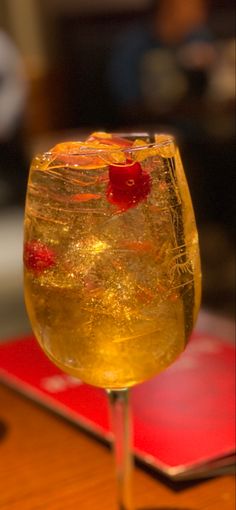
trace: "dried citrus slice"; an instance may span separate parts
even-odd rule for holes
[[[71,141],[59,143],[51,149],[52,154],[57,156],[60,161],[69,166],[77,166],[81,168],[88,169],[103,167],[107,164],[114,163],[121,164],[125,162],[125,154],[120,150],[121,146],[110,141],[107,143],[106,138],[102,139],[92,139],[81,142],[82,141]]]
[[[158,153],[157,149],[154,145],[152,148],[148,142],[141,139],[136,139],[133,143],[132,148],[136,149],[138,149],[133,152],[133,159],[136,161],[142,161],[148,157],[152,156],[152,157],[157,155]]]
[[[78,166],[81,168],[85,168],[90,169],[104,166],[104,161],[100,157],[95,154],[97,147],[88,143],[79,141],[69,141],[60,143],[53,147],[50,152],[57,156],[58,160],[63,163],[69,166]]]
[[[168,145],[160,148],[152,147],[145,140],[138,138],[133,142],[124,137],[114,134],[103,132],[94,132],[84,141],[70,141],[62,142],[54,146],[50,152],[61,162],[69,166],[78,167],[86,169],[98,168],[107,165],[122,165],[127,163],[127,159],[132,159],[133,163],[142,161],[149,156],[155,156],[170,149]],[[160,135],[164,137],[167,135]]]
[[[158,154],[164,158],[170,158],[175,156],[176,151],[176,147],[174,141],[174,137],[163,133],[164,134],[161,134],[155,135],[155,140],[159,145],[158,149],[157,147]]]
[[[88,141],[98,141],[105,144],[110,145],[114,145],[118,147],[124,148],[125,147],[132,147],[132,142],[126,138],[114,134],[103,132],[95,132],[88,136],[87,142]]]

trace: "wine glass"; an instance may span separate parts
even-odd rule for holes
[[[113,135],[105,133],[95,133],[84,142],[65,142],[34,158],[29,176],[25,214],[24,262],[25,272],[25,299],[29,317],[37,340],[48,357],[63,370],[89,384],[106,389],[109,398],[115,448],[119,510],[133,509],[130,491],[132,467],[131,444],[131,428],[129,416],[129,388],[154,376],[171,364],[184,349],[196,320],[200,302],[201,277],[197,230],[190,196],[177,145],[171,135]]]

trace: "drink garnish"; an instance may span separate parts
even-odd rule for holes
[[[87,142],[94,142],[94,141],[105,144],[110,145],[115,145],[119,147],[132,147],[133,143],[133,142],[124,137],[123,137],[113,134],[105,132],[94,132],[87,138]]]
[[[83,142],[79,141],[65,142],[57,144],[51,151],[62,162],[68,166],[90,169],[103,167],[107,164],[109,171],[109,181],[106,191],[107,200],[111,203],[117,206],[120,212],[136,206],[141,201],[147,197],[150,191],[151,185],[151,181],[149,173],[142,168],[140,161],[146,158],[148,154],[148,142],[137,139],[133,142],[125,138],[110,133],[100,132],[94,132]],[[72,197],[72,200],[83,201],[100,198],[100,196],[95,194],[90,196],[87,194],[77,194]],[[132,148],[136,149],[136,153],[132,153]]]
[[[53,147],[50,152],[61,162],[67,166],[77,167],[88,169],[104,167],[104,160],[97,152],[96,156],[95,154],[98,148],[101,151],[110,149],[110,145],[91,142],[71,141],[60,143]]]
[[[126,139],[108,133],[100,132],[93,132],[85,141],[68,141],[59,143],[52,148],[50,152],[57,157],[60,161],[69,166],[73,166],[77,165],[81,168],[86,168],[86,169],[103,167],[107,159],[108,159],[107,163],[112,162],[117,163],[121,163],[125,162],[125,157],[121,149],[132,147],[132,142]]]
[[[81,202],[86,202],[92,200],[96,200],[102,198],[102,195],[100,194],[81,193],[80,193],[73,195],[71,198],[72,201]]]
[[[38,274],[54,266],[56,262],[56,256],[54,251],[46,245],[41,242],[37,241],[29,241],[24,244],[24,252],[23,257],[25,266],[28,270]]]
[[[156,250],[154,243],[153,243],[150,241],[123,241],[121,247],[122,245],[122,249],[130,250],[137,253],[148,253],[146,254],[157,251]]]
[[[107,189],[107,198],[109,202],[117,206],[120,211],[124,211],[132,207],[134,207],[148,196],[151,187],[150,176],[147,172],[142,169],[140,163],[136,162],[130,162],[125,165],[109,165],[109,183]]]
[[[68,166],[74,166],[78,165],[81,168],[89,169],[102,167],[106,164],[112,163],[117,164],[122,164],[126,162],[126,156],[123,151],[125,149],[133,148],[133,142],[125,138],[110,133],[100,132],[93,132],[85,141],[67,141],[56,144],[50,151],[54,160],[56,156],[56,159]]]

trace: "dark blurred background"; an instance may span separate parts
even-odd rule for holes
[[[79,138],[83,132],[99,130],[131,130],[172,131],[178,139],[193,200],[200,236],[203,272],[203,306],[230,317],[234,316],[235,270],[234,239],[234,200],[235,78],[235,10],[233,0],[166,0],[162,1],[134,0],[23,0],[0,0],[0,220],[1,236],[0,269],[0,337],[21,333],[29,328],[23,305],[21,274],[21,255],[23,206],[29,163],[33,152],[50,148],[57,140]]]

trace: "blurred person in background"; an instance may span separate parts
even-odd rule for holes
[[[26,178],[27,172],[24,152],[22,135],[24,118],[26,107],[28,84],[22,58],[18,50],[11,39],[6,32],[0,29],[0,206],[5,206],[19,204],[24,200],[24,196],[26,184]]]
[[[189,101],[197,99],[203,95],[207,87],[207,77],[209,68],[213,65],[215,54],[212,38],[208,25],[208,0],[156,0],[151,3],[150,15],[147,22],[137,24],[119,36],[114,45],[111,60],[108,79],[112,96],[117,108],[124,120],[128,119],[141,120],[144,114],[156,115],[171,111],[187,97]]]

